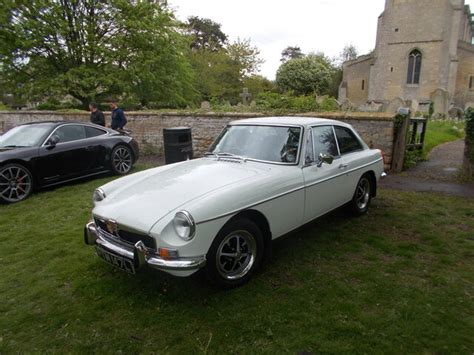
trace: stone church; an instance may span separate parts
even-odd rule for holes
[[[460,112],[468,106],[474,106],[474,47],[473,43],[474,29],[473,14],[463,0],[386,0],[384,12],[379,16],[378,23],[376,45],[373,52],[343,64],[343,79],[339,89],[339,101],[360,110],[396,111],[400,106],[410,107],[414,111],[428,112],[431,103],[436,115],[446,115],[453,112]]]

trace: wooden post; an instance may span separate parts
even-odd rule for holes
[[[398,173],[402,171],[405,156],[407,133],[409,125],[410,115],[408,114],[402,114],[398,113],[396,117],[395,125],[394,129],[398,131],[395,132],[395,140],[393,150],[393,154],[391,172]]]

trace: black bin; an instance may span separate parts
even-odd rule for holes
[[[193,157],[192,136],[190,127],[174,127],[163,129],[164,147],[165,159],[165,163],[169,164],[186,160],[194,158]]]

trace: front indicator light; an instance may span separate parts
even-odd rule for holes
[[[158,254],[161,258],[166,259],[171,259],[176,258],[179,256],[178,251],[174,249],[160,248],[158,250]]]

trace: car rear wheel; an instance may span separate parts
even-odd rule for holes
[[[359,215],[365,214],[368,210],[370,205],[372,192],[372,186],[370,177],[366,174],[360,178],[358,183],[351,202],[351,209],[354,214]]]
[[[19,202],[27,198],[33,190],[33,177],[30,171],[23,165],[14,163],[16,164],[10,164],[0,167],[0,203],[14,203]]]
[[[114,173],[120,175],[124,175],[130,172],[132,168],[133,161],[133,157],[131,149],[128,146],[121,145],[114,148],[111,155],[111,166]]]
[[[207,256],[207,274],[209,279],[215,284],[224,288],[231,288],[240,286],[247,282],[261,263],[262,259],[264,245],[261,231],[255,223],[247,219],[236,219],[223,227],[213,242]]]

